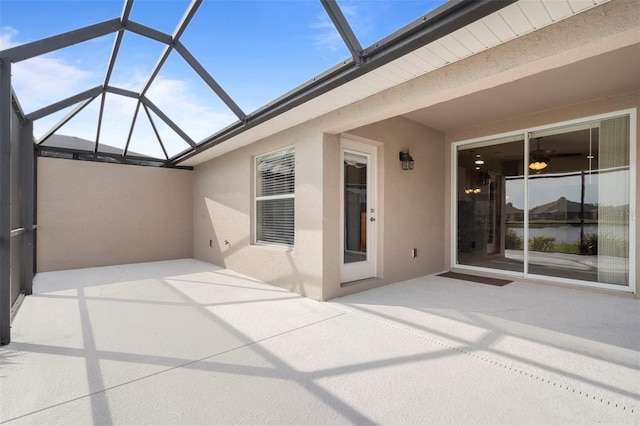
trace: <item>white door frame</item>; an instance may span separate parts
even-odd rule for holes
[[[377,235],[378,231],[377,184],[377,150],[375,146],[342,138],[340,149],[340,260],[341,282],[349,282],[369,278],[377,277]],[[367,197],[366,246],[367,260],[345,264],[344,260],[345,246],[345,202],[344,167],[345,151],[367,157]]]
[[[485,272],[528,279],[552,280],[557,283],[577,285],[625,292],[636,293],[637,286],[636,277],[636,257],[637,219],[640,215],[636,208],[637,180],[636,176],[637,136],[637,109],[633,108],[560,122],[550,123],[535,127],[499,134],[451,143],[451,169],[450,206],[451,210],[450,241],[450,264],[454,268]],[[629,185],[629,285],[625,286],[557,277],[542,276],[529,273],[528,268],[529,261],[528,244],[524,248],[524,272],[518,272],[466,265],[458,263],[457,254],[457,200],[458,182],[457,171],[458,147],[467,145],[484,146],[495,145],[497,140],[521,136],[524,140],[524,150],[523,155],[528,158],[530,133],[548,130],[553,131],[558,128],[582,124],[590,127],[590,122],[624,116],[630,116],[630,146]],[[529,170],[525,167],[523,176],[525,180],[524,190],[525,208],[525,219],[524,240],[528,241],[529,222],[528,209],[529,188],[528,184]]]

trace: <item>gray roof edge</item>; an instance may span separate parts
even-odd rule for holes
[[[364,63],[359,66],[350,58],[301,85],[248,115],[244,122],[238,122],[206,138],[193,149],[184,151],[171,158],[169,163],[176,164],[185,161],[206,150],[230,139],[264,122],[382,66],[454,31],[514,3],[519,0],[459,0],[444,5],[406,26],[380,42],[385,44],[365,49],[370,51],[364,57]]]

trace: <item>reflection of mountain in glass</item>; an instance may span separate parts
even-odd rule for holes
[[[529,212],[529,220],[533,222],[539,220],[559,221],[590,220],[597,220],[599,215],[619,219],[622,223],[627,218],[629,210],[629,205],[605,206],[589,203],[582,204],[579,202],[568,200],[564,197],[560,197],[559,199],[539,206],[533,207]],[[524,221],[524,210],[516,207],[511,203],[506,204],[506,222],[520,222]]]
[[[532,208],[529,212],[529,220],[542,220],[544,219],[551,220],[591,219],[597,219],[598,215],[598,206],[594,204],[582,204],[579,202],[571,201],[564,197],[561,197],[555,201]]]

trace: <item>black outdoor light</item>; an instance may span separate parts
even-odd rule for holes
[[[481,183],[486,186],[491,184],[491,177],[489,174],[485,172],[481,177]]]
[[[399,152],[399,159],[401,163],[402,169],[403,170],[413,170],[414,168],[414,160],[410,155],[408,149],[406,152]]]

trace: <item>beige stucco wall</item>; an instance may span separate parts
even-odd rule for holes
[[[38,192],[37,197],[37,272],[102,266],[192,257],[192,196],[193,172],[189,170],[170,169],[78,161],[39,157],[37,163]]]
[[[440,177],[444,172],[444,135],[405,118],[395,118],[350,132],[349,138],[378,144],[378,241],[379,279],[342,287],[340,281],[340,201],[340,136],[323,134],[320,130],[325,123],[312,123],[294,128],[195,167],[194,200],[194,257],[205,260],[318,300],[325,300],[387,283],[394,282],[442,270],[444,266],[442,243],[445,234],[441,207],[445,199]],[[255,156],[292,145],[296,148],[295,243],[292,249],[253,244],[252,228],[253,190],[253,163]],[[402,172],[397,153],[408,148],[417,163],[413,172]],[[411,258],[411,248],[418,248],[418,257]]]
[[[444,223],[442,213],[444,194],[441,177],[444,172],[444,134],[402,117],[396,117],[353,130],[341,136],[359,142],[377,144],[378,168],[377,254],[378,258],[377,279],[360,281],[341,286],[340,279],[340,185],[340,137],[336,135],[325,136],[324,223],[324,297],[329,299],[383,285],[441,271],[444,267],[444,256],[442,246],[444,235]],[[402,171],[397,154],[408,149],[415,162],[414,171]],[[410,257],[412,248],[417,248],[417,258]]]
[[[212,160],[195,168],[194,199],[194,257],[225,267],[317,300],[322,298],[322,134],[309,130],[307,126],[300,126]],[[295,146],[296,179],[295,200],[295,247],[291,249],[281,247],[252,244],[253,166],[255,157],[287,146]]]
[[[551,80],[555,71],[619,48],[640,43],[638,2],[614,0],[609,3],[443,68],[230,153],[196,167],[194,197],[194,257],[213,262],[316,299],[325,299],[448,268],[450,248],[449,143],[455,140],[540,124],[546,124],[591,114],[629,107],[634,94],[620,95],[624,91],[614,84],[598,85],[576,73],[573,80]],[[379,208],[379,280],[341,287],[339,277],[339,143],[342,134],[349,134],[378,143],[381,204]],[[251,245],[252,157],[289,145],[296,146],[296,248],[289,250]],[[554,88],[554,92],[537,91],[537,97],[520,97],[504,85],[521,83],[532,77],[543,84],[547,75]],[[397,116],[422,108],[433,108],[438,114],[430,128]],[[484,94],[482,103],[466,105],[464,109],[439,108],[448,102],[480,93]],[[399,170],[398,151],[409,147],[417,167],[412,173]],[[608,89],[617,100],[593,101]],[[418,248],[418,258],[410,258],[410,248]],[[503,107],[497,117],[491,102]]]

